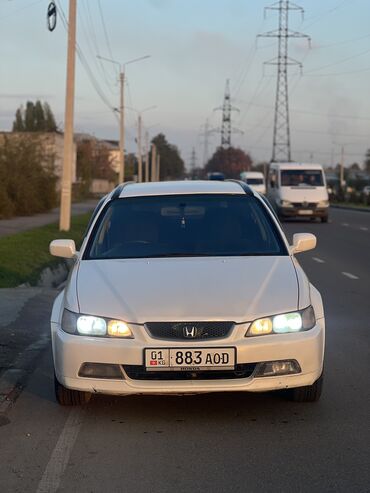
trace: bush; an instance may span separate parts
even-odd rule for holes
[[[53,156],[46,154],[38,141],[32,137],[25,137],[21,139],[13,139],[5,136],[0,148],[0,218],[5,218],[17,215],[30,215],[49,210],[56,205],[57,200],[56,191],[56,178],[53,168]]]

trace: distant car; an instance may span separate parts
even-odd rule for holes
[[[240,176],[241,180],[248,184],[251,188],[260,193],[264,195],[266,194],[266,187],[265,178],[262,172],[250,171],[245,171],[240,174]]]
[[[363,196],[365,197],[369,197],[370,195],[370,185],[368,185],[364,187],[362,191]]]
[[[220,181],[224,181],[225,180],[225,176],[223,173],[219,172],[209,172],[207,176],[208,180]]]
[[[86,402],[91,394],[189,394],[210,392],[287,390],[295,401],[314,401],[319,399],[322,386],[325,331],[324,311],[320,294],[308,280],[295,258],[296,254],[314,248],[317,240],[313,234],[295,234],[290,246],[267,200],[241,182],[185,181],[131,184],[119,186],[98,206],[79,252],[75,248],[74,240],[55,240],[50,245],[50,252],[56,256],[76,259],[65,288],[55,300],[51,317],[51,326],[56,398],[61,405],[74,405]]]

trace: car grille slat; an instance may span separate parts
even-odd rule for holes
[[[257,364],[258,363],[249,363],[247,364],[240,364],[236,365],[235,370],[199,371],[147,371],[144,365],[123,365],[123,369],[129,378],[135,380],[162,381],[185,380],[210,380],[249,378],[253,373]]]
[[[188,341],[223,338],[228,336],[235,322],[214,321],[216,322],[148,322],[145,325],[150,335],[154,338],[166,340],[181,340]]]

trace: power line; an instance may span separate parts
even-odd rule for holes
[[[79,59],[91,83],[99,97],[102,101],[113,113],[116,119],[118,120],[114,107],[112,106],[94,75],[82,50],[78,43],[76,41],[76,51]],[[58,5],[61,16],[62,23],[67,33],[68,33],[68,21],[62,8],[60,0],[57,0]]]

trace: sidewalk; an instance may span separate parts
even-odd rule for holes
[[[0,220],[0,237],[11,235],[20,232],[29,230],[41,226],[53,223],[58,222],[59,218],[59,208],[55,208],[49,212],[39,214],[32,216],[26,216],[16,217],[9,219],[4,219]],[[84,202],[72,204],[72,215],[79,215],[93,210],[98,201],[95,199],[91,199]]]

